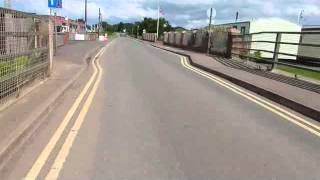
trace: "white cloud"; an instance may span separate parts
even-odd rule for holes
[[[302,8],[305,12],[304,15],[306,19],[310,19],[312,24],[320,24],[320,0],[236,0],[160,0],[161,6],[165,14],[164,17],[168,19],[171,23],[179,26],[192,27],[197,27],[206,24],[207,19],[206,14],[206,10],[212,6],[216,8],[217,12],[216,22],[225,22],[233,20],[237,11],[240,13],[240,20],[249,20],[264,17],[278,17],[287,19],[295,22]],[[157,0],[88,0],[88,17],[91,23],[97,22],[98,16],[98,10],[100,7],[104,18],[110,21],[130,21],[139,20],[143,17],[157,17]],[[84,18],[84,0],[63,0],[63,4],[64,8],[58,12],[63,15],[73,18]],[[47,2],[46,0],[13,0],[15,7],[21,10],[27,10],[33,12],[48,14]]]

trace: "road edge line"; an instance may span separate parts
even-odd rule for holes
[[[36,179],[47,159],[50,155],[52,150],[50,148],[51,146],[55,147],[63,132],[65,128],[69,123],[72,118],[74,113],[77,109],[92,85],[95,80],[97,73],[96,68],[97,67],[93,66],[94,70],[93,74],[91,75],[89,80],[85,85],[76,99],[71,106],[71,107],[59,125],[55,132],[39,155],[29,171],[24,179]],[[93,59],[91,64],[94,65],[95,59],[99,56],[102,49],[99,49],[101,50],[97,53]],[[50,151],[46,151],[48,147]],[[58,132],[57,134],[55,133]]]
[[[221,86],[222,86],[247,99],[272,112],[280,116],[286,120],[302,128],[319,137],[320,137],[320,127],[307,121],[300,117],[280,107],[265,100],[260,97],[245,91],[239,88],[234,85],[223,80],[216,76],[212,75],[211,74],[191,66],[185,57],[181,57],[181,63],[185,68],[213,81]]]
[[[272,101],[288,108],[314,120],[320,122],[320,111],[318,111],[312,108],[306,106],[302,104],[291,100],[282,96],[261,88],[259,87],[231,76],[206,67],[196,63],[193,61],[190,55],[178,52],[164,48],[158,46],[147,42],[142,41],[138,41],[138,42],[150,45],[152,47],[178,55],[185,56],[189,62],[192,66],[200,69],[211,74],[215,75],[241,87],[255,93]]]
[[[99,51],[103,46],[100,46],[94,49],[96,50],[90,52],[85,56],[83,60],[85,64],[83,66],[79,72],[69,81],[62,87],[60,91],[54,94],[50,99],[46,106],[44,106],[35,116],[30,116],[30,120],[27,121],[16,129],[19,131],[8,140],[7,143],[3,144],[0,150],[0,173],[6,171],[6,167],[8,162],[12,159],[15,153],[20,151],[24,146],[27,141],[37,130],[45,121],[41,121],[43,117],[44,117],[54,109],[57,103],[64,95],[74,84],[78,79],[85,71],[88,67],[88,65],[85,61],[91,56],[90,60],[93,60],[93,58]],[[16,103],[24,97],[24,95],[15,102],[10,105],[12,105]],[[28,92],[31,93],[33,92]]]
[[[90,91],[88,96],[84,101],[84,103],[72,127],[68,133],[66,138],[62,146],[59,150],[58,154],[55,158],[54,162],[45,178],[47,180],[51,180],[58,179],[60,173],[68,156],[75,140],[83,124],[91,106],[96,94],[102,79],[103,74],[103,70],[99,62],[100,58],[99,57],[95,63],[97,67],[98,71],[98,72],[96,80],[93,85],[92,89]],[[102,55],[105,51],[105,48],[101,53]]]

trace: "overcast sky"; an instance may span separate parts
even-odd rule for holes
[[[304,10],[303,17],[304,17],[303,24],[308,25],[320,25],[320,0],[160,0],[161,9],[164,13],[164,17],[170,21],[174,26],[181,26],[189,28],[201,27],[207,24],[207,9],[212,6],[216,9],[217,14],[214,23],[234,22],[236,12],[239,11],[240,20],[249,20],[267,17],[280,17],[297,23],[299,14],[301,10]],[[104,20],[112,23],[125,22],[132,22],[140,20],[144,17],[157,17],[157,0],[88,0],[88,13],[89,23],[95,23],[98,18],[98,8],[101,8]],[[47,0],[12,0],[13,8],[25,11],[34,12],[41,14],[48,14]],[[84,0],[63,0],[63,9],[59,10],[59,15],[67,16],[71,18],[84,18]]]

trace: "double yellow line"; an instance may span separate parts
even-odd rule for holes
[[[44,166],[50,155],[55,147],[56,147],[57,143],[61,138],[63,133],[73,117],[76,111],[79,107],[82,101],[85,99],[85,101],[76,120],[75,121],[71,129],[68,133],[67,137],[63,145],[58,154],[45,179],[57,179],[65,161],[68,155],[74,141],[83,123],[86,115],[88,111],[99,86],[100,82],[102,78],[103,70],[101,67],[99,62],[100,58],[99,58],[104,52],[106,48],[102,48],[99,52],[94,58],[92,62],[93,69],[93,73],[89,80],[69,110],[61,123],[50,140],[41,153],[24,179],[29,180],[34,180],[38,178],[40,172]],[[84,97],[89,93],[86,100]]]
[[[319,137],[320,137],[320,127],[294,114],[282,108],[263,99],[258,96],[255,95],[236,86],[220,78],[209,73],[199,69],[192,66],[186,58],[186,57],[178,55],[181,59],[181,64],[186,68],[202,76],[207,78],[224,87],[243,97],[244,97],[253,102],[280,116],[284,119],[302,128]]]

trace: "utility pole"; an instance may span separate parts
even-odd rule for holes
[[[304,10],[301,10],[298,18],[298,24],[301,25],[303,24],[304,15],[302,14],[304,14]]]
[[[11,0],[5,0],[4,3],[4,7],[10,9],[11,9]]]
[[[158,4],[158,13],[157,26],[157,30],[156,41],[158,39],[159,35],[159,30],[160,16],[160,5],[159,0],[157,0]]]
[[[239,18],[239,12],[237,10],[236,15],[235,22],[237,22]]]
[[[85,0],[85,30],[87,33],[87,0]]]
[[[210,52],[210,48],[211,42],[210,43],[211,35],[211,31],[212,17],[213,9],[211,6],[210,11],[210,16],[208,30],[208,43],[207,54],[211,53]]]
[[[56,55],[57,47],[57,23],[56,25],[57,19],[57,13],[55,10],[54,15],[54,57]]]
[[[99,7],[99,13],[98,26],[98,36],[100,36],[101,20],[101,10]]]

